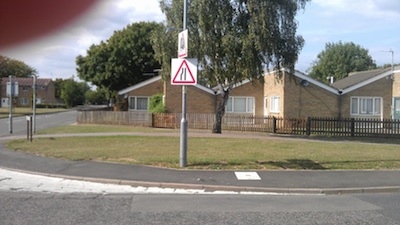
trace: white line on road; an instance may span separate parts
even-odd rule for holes
[[[238,195],[238,194],[245,195],[290,195],[286,193],[275,193],[253,192],[220,191],[213,191],[198,189],[179,189],[169,188],[147,187],[134,187],[127,185],[108,184],[73,180],[23,173],[0,168],[0,191],[34,192],[53,193],[87,193],[110,194],[187,194],[201,194]]]

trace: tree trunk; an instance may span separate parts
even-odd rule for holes
[[[222,133],[222,119],[225,113],[225,108],[228,101],[229,97],[230,88],[226,89],[228,90],[223,90],[223,95],[221,100],[218,104],[217,109],[215,115],[215,121],[213,127],[212,133]]]
[[[215,115],[215,121],[213,127],[212,133],[220,133],[218,134],[222,133],[222,121],[223,113],[221,113],[218,109]]]

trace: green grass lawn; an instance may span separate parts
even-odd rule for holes
[[[188,169],[195,169],[325,169],[329,170],[352,169],[400,169],[400,144],[370,143],[365,143],[357,141],[307,141],[303,139],[245,138],[188,138]],[[178,137],[125,136],[113,136],[111,137],[72,137],[50,138],[35,138],[31,144],[25,140],[14,140],[7,143],[7,147],[14,150],[27,152],[48,157],[62,158],[68,160],[94,160],[133,164],[140,164],[175,168],[179,168],[179,154],[180,142]],[[108,131],[112,130],[122,132],[131,129],[132,132],[161,132],[154,129],[111,126],[82,126],[69,126],[57,129],[73,131],[92,132],[96,130]],[[177,130],[160,130],[164,132],[177,132]]]
[[[13,117],[28,115],[32,115],[32,109],[30,108],[26,108],[16,107],[18,108],[13,108],[13,113],[12,111]],[[37,108],[36,110],[36,114],[40,114],[53,113],[66,111],[66,109],[62,108],[49,109],[43,108]],[[0,118],[5,118],[9,117],[9,108],[4,108],[0,107]]]

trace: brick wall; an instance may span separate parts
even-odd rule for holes
[[[302,118],[309,117],[338,117],[338,96],[335,94],[310,83],[306,86],[301,85],[299,78],[291,77],[291,75],[285,72],[280,80],[275,74],[269,74],[265,75],[264,95],[267,99],[267,116]],[[271,96],[280,96],[280,113],[270,112]]]
[[[156,94],[163,94],[163,85],[164,81],[161,79],[154,82],[143,87],[141,87],[127,93],[128,96],[141,96],[145,97],[148,96],[148,97],[152,96]]]
[[[42,104],[56,104],[57,102],[56,98],[55,97],[55,87],[53,82],[51,81],[50,81],[47,86],[48,87],[42,88],[38,88],[37,91],[36,97],[41,99],[42,100]]]
[[[303,118],[310,117],[338,117],[338,95],[328,91],[322,88],[311,83],[304,85],[300,84],[301,80],[297,78],[295,80],[287,77],[289,76],[285,76],[285,86],[284,91],[285,95],[284,99],[285,117]]]
[[[284,101],[284,83],[285,83],[283,79],[279,79],[273,74],[266,74],[264,77],[264,96],[267,100],[267,108],[266,106],[267,111],[266,115],[269,116],[283,117],[284,115],[284,107],[283,109]],[[280,108],[279,112],[272,112],[270,111],[271,107],[271,97],[274,97],[272,96],[276,96],[280,97]]]
[[[400,71],[399,73],[395,73],[393,77],[394,77],[393,82],[393,96],[396,97],[400,97]]]
[[[209,93],[194,86],[189,85],[187,86],[186,105],[186,109],[187,113],[215,113],[215,108],[216,96]],[[165,84],[165,98],[167,110],[170,113],[182,113],[182,85],[172,85],[167,81]]]
[[[264,109],[263,102],[264,100],[263,85],[262,83],[258,81],[253,81],[255,82],[251,82],[245,83],[233,89],[230,94],[230,97],[240,96],[241,97],[254,97],[254,102],[255,106],[254,109],[254,114],[250,114],[256,116],[264,116]]]

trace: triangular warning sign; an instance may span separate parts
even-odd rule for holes
[[[196,84],[196,79],[195,79],[193,74],[187,61],[187,60],[184,59],[176,71],[175,75],[174,75],[171,83],[174,84]]]

